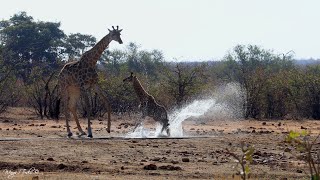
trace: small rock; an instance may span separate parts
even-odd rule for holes
[[[56,167],[59,169],[63,169],[67,167],[67,166],[61,163],[62,164],[60,164]]]
[[[159,169],[163,170],[167,170],[172,171],[182,170],[182,168],[178,166],[166,165],[162,166],[159,166]]]
[[[188,158],[182,158],[182,162],[190,162],[190,159]]]
[[[295,171],[298,173],[303,173],[303,171],[299,169]]]
[[[151,172],[153,173],[149,173],[149,175],[154,176],[160,176],[160,173]]]
[[[46,124],[40,124],[40,126],[46,126]]]
[[[151,160],[153,161],[160,161],[161,158],[160,157],[156,157]]]
[[[54,159],[50,157],[50,158],[47,159],[47,161],[54,161]]]
[[[151,164],[144,166],[144,170],[157,170],[157,166],[154,164]]]
[[[308,129],[305,127],[301,126],[301,129]]]
[[[84,163],[88,163],[89,162],[85,160],[80,163],[86,164]]]
[[[91,169],[89,167],[86,167],[81,170],[87,172]]]
[[[287,148],[284,149],[284,152],[291,152],[291,149],[287,147]]]
[[[262,125],[266,125],[266,122],[263,122]]]
[[[262,153],[259,151],[257,151],[253,153],[253,155],[260,156],[262,156]]]
[[[121,170],[124,170],[125,169],[124,166],[121,166]]]
[[[180,162],[173,160],[170,162],[173,164],[178,164]]]

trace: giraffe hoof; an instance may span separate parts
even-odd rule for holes
[[[87,134],[84,132],[80,132],[80,134],[78,134],[78,137],[81,137]]]
[[[86,137],[93,138],[92,134],[88,134],[88,136]]]
[[[70,132],[69,132],[67,136],[68,136],[69,139],[70,137],[74,135]]]

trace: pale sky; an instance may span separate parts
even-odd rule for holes
[[[123,29],[122,34],[123,46],[113,42],[109,45],[110,49],[123,48],[130,42],[134,42],[140,45],[142,49],[150,50],[157,49],[164,53],[166,60],[219,60],[238,44],[249,44],[258,45],[266,49],[272,49],[276,53],[285,53],[293,50],[296,58],[320,58],[320,0],[314,0],[188,0],[63,0],[7,0],[0,3],[0,19],[8,19],[13,15],[21,11],[25,11],[36,20],[55,22],[61,22],[61,28],[66,34],[75,33],[89,34],[95,36],[98,40],[108,33],[107,29],[114,25],[118,25]]]

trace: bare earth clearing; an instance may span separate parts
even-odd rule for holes
[[[23,108],[11,108],[8,113],[3,114],[0,119],[0,179],[143,179],[231,179],[234,174],[236,179],[240,179],[236,174],[234,159],[225,153],[225,148],[239,147],[241,141],[255,145],[254,162],[250,165],[253,179],[308,179],[306,166],[304,162],[300,161],[293,155],[295,151],[283,143],[284,138],[289,130],[297,130],[306,129],[311,131],[313,136],[320,131],[320,121],[307,120],[303,121],[283,120],[278,121],[228,120],[211,121],[206,123],[196,123],[190,120],[183,124],[184,132],[193,138],[128,139],[122,137],[131,130],[136,118],[125,116],[112,116],[112,133],[108,134],[105,129],[107,120],[93,120],[93,139],[74,137],[70,139],[66,138],[65,123],[64,119],[57,122],[50,120],[40,120],[30,111]],[[74,135],[77,131],[73,120],[71,124]],[[150,121],[144,125],[151,128],[155,125]],[[82,127],[86,127],[86,121],[82,118],[81,123]],[[315,149],[320,149],[320,145],[318,141]]]

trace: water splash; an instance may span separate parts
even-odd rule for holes
[[[186,119],[193,117],[198,118],[196,117],[203,117],[198,119],[198,123],[203,119],[211,120],[232,119],[237,119],[242,117],[242,105],[245,98],[243,93],[239,84],[235,83],[228,83],[217,88],[210,98],[200,100],[196,100],[180,109],[174,111],[173,113],[169,114],[170,133],[170,137],[184,137],[185,135],[183,131],[182,124]],[[157,138],[162,136],[166,136],[167,133],[161,134],[161,129],[162,127],[158,122],[155,130],[151,130],[143,127],[143,125],[139,127],[133,132],[129,132],[125,137],[130,138]]]
[[[124,137],[127,138],[157,138],[161,136],[161,131],[162,125],[161,127],[160,123],[157,123],[156,128],[155,130],[151,130],[147,128],[144,127],[143,124],[142,124],[135,129],[135,131],[131,132],[130,132]]]
[[[191,117],[198,117],[202,115],[203,115],[216,104],[216,101],[213,99],[208,99],[206,100],[196,100],[191,103],[180,110],[176,111],[176,112],[169,116],[170,128],[171,136],[174,137],[182,137],[183,135],[182,122],[187,119]]]
[[[215,100],[213,99],[209,99],[205,100],[196,100],[184,107],[179,110],[177,110],[173,113],[169,115],[170,133],[170,137],[183,137],[183,135],[182,122],[187,119],[191,117],[198,117],[204,114],[214,105],[215,105]],[[166,136],[166,134],[161,134],[161,129],[162,127],[158,122],[156,128],[154,131],[144,128],[143,125],[136,128],[137,129],[133,132],[129,132],[126,136],[126,138],[155,138],[163,136]]]

